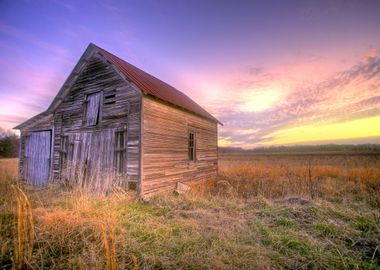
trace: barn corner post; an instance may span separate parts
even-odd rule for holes
[[[53,166],[54,158],[53,159],[54,153],[54,136],[55,138],[54,131],[55,133],[54,125],[52,125],[50,143],[50,158],[49,177],[49,183],[53,183],[55,182],[53,170]]]
[[[22,155],[22,146],[24,138],[22,137],[26,135],[24,135],[20,130],[19,150],[18,148],[18,181],[23,181],[23,168],[21,159]]]
[[[143,158],[144,154],[143,149],[143,140],[144,136],[143,132],[144,128],[144,98],[143,93],[141,93],[140,100],[140,107],[140,131],[139,156],[139,185],[138,190],[139,196],[140,198],[144,198],[144,189],[143,184],[144,179],[143,162]]]
[[[220,179],[220,175],[219,160],[219,154],[218,137],[218,122],[216,125],[216,162],[217,170],[216,179],[215,177],[214,182],[216,182]]]

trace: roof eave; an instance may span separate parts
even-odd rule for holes
[[[169,104],[177,108],[179,108],[204,119],[208,120],[221,125],[222,126],[224,126],[222,122],[221,122],[210,114],[211,117],[207,117],[203,115],[197,113],[193,111],[178,105],[160,98],[144,91],[141,92],[146,96],[153,97],[167,104]]]
[[[43,112],[32,117],[20,124],[12,128],[13,129],[20,130],[24,129],[29,126],[34,126],[32,125],[40,122],[38,121],[40,121],[48,116],[49,116],[49,112],[47,110]]]

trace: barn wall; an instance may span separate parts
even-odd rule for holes
[[[177,182],[188,183],[189,184],[215,178],[217,174],[217,124],[204,119],[193,114],[179,109],[150,97],[144,97],[143,104],[142,162],[143,175],[142,176],[142,195],[147,196],[154,193],[169,190],[175,190]],[[196,138],[197,162],[189,161],[188,156],[188,133],[190,129],[196,132]]]
[[[62,136],[66,136],[79,138],[88,137],[86,134],[95,133],[108,135],[111,133],[101,131],[114,131],[126,128],[127,138],[126,161],[126,180],[131,181],[139,181],[139,171],[140,115],[141,94],[138,89],[131,84],[127,83],[109,64],[104,63],[100,56],[94,56],[89,60],[87,65],[55,112],[54,117],[54,140],[53,171],[55,180],[60,177],[60,155]],[[102,91],[101,109],[100,113],[101,115],[99,125],[86,127],[83,123],[84,103],[86,95],[97,92]],[[112,136],[103,140],[113,140]],[[101,181],[101,179],[94,179],[94,181]]]

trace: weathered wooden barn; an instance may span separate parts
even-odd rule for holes
[[[19,165],[21,179],[31,184],[42,186],[52,182],[60,181],[64,183],[85,186],[98,191],[105,191],[115,186],[131,189],[137,189],[141,196],[147,196],[158,192],[175,189],[179,183],[191,184],[216,177],[218,164],[217,153],[217,127],[220,122],[186,95],[171,86],[97,46],[91,43],[78,62],[47,110],[17,126],[21,133],[21,141]]]

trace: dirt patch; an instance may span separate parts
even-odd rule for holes
[[[310,203],[310,201],[306,199],[296,197],[293,197],[286,199],[282,201],[283,204],[292,205],[297,205],[302,206],[309,205]]]
[[[355,249],[359,251],[363,254],[363,258],[371,259],[378,264],[380,264],[380,258],[379,243],[378,243],[374,240],[367,239],[363,238],[360,238],[351,246]]]

